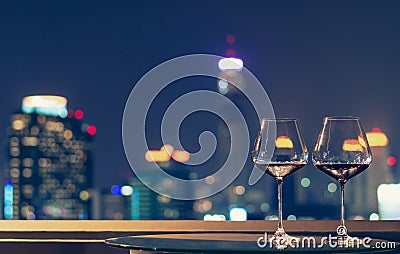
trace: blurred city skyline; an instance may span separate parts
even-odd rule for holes
[[[232,47],[245,64],[262,82],[269,96],[278,117],[298,117],[308,150],[312,150],[322,123],[322,117],[329,115],[353,115],[360,116],[367,132],[378,126],[389,138],[391,155],[400,157],[400,121],[396,116],[400,114],[397,100],[400,78],[398,71],[400,64],[400,36],[398,32],[400,3],[396,1],[337,1],[331,4],[314,1],[299,2],[293,1],[241,2],[229,1],[190,3],[175,1],[150,3],[118,2],[105,1],[96,3],[43,1],[39,3],[0,3],[0,74],[1,91],[0,128],[0,143],[5,148],[0,155],[0,164],[4,168],[7,163],[6,149],[7,133],[11,114],[20,109],[22,98],[28,95],[41,94],[63,95],[69,99],[69,108],[84,110],[85,120],[96,126],[94,165],[94,185],[103,188],[122,183],[133,175],[124,154],[121,135],[121,123],[125,103],[133,86],[147,71],[166,60],[186,54],[201,53],[225,55],[227,47],[226,35],[235,34],[236,42]],[[175,93],[168,95],[170,99],[186,92],[186,88],[176,86]],[[310,164],[302,170],[325,177]],[[151,148],[158,149],[162,144]]]

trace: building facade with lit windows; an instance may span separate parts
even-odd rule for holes
[[[101,196],[100,219],[123,220],[155,220],[188,219],[197,219],[202,218],[196,211],[194,207],[194,201],[188,200],[176,200],[155,192],[142,183],[142,182],[138,177],[134,176],[129,179],[125,185],[114,185],[110,188],[102,191]],[[188,176],[188,171],[174,168],[174,171],[178,170],[182,172],[173,172],[176,177],[187,178]],[[167,187],[176,188],[166,181],[167,182],[161,183]]]
[[[92,162],[93,136],[96,132],[96,128],[83,123],[83,111],[79,110],[75,111],[67,110],[67,100],[59,96],[31,96],[24,98],[21,112],[16,113],[11,116],[11,124],[8,130],[8,167],[5,171],[5,177],[3,211],[4,219],[86,219],[90,217],[90,192],[92,185]]]
[[[109,189],[102,192],[101,197],[101,218],[104,219],[159,220],[180,219],[193,219],[198,218],[194,209],[194,201],[190,200],[176,200],[153,191],[141,181],[149,180],[143,177],[139,179],[136,175],[127,180],[126,185],[114,185]],[[169,144],[162,146],[160,150],[150,150],[146,152],[144,156],[149,166],[145,169],[149,172],[146,177],[150,178],[153,177],[152,171],[160,170],[160,168],[170,175],[182,179],[190,180],[190,173],[184,163],[189,160],[190,155],[187,151],[181,150],[176,150]],[[190,192],[194,190],[184,189],[178,185],[174,185],[170,179],[164,178],[158,183],[164,188],[177,192],[181,191]]]
[[[128,182],[132,189],[131,193],[124,190],[122,186],[121,191],[122,195],[130,194],[130,209],[131,219],[137,220],[156,219],[166,220],[175,219],[195,219],[196,217],[194,210],[194,201],[190,200],[176,200],[155,192],[142,183],[141,179],[134,175]],[[171,151],[172,156],[166,161],[161,160],[157,164],[168,174],[177,178],[184,179],[190,179],[190,173],[184,164],[179,162],[179,159],[187,160],[187,158],[182,158],[186,155],[179,155],[180,152],[187,154],[185,151]],[[194,190],[187,189],[183,189],[179,186],[175,185],[168,179],[164,179],[160,183],[164,188],[173,189],[177,192],[182,191],[190,192]],[[151,163],[149,163],[149,171],[151,172],[152,168]],[[153,160],[157,158],[154,154],[152,154]],[[162,159],[161,155],[158,159]],[[148,177],[152,177],[150,173]]]

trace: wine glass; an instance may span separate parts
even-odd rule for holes
[[[300,132],[297,119],[262,119],[260,131],[256,139],[253,149],[251,153],[253,162],[257,168],[272,176],[277,180],[278,188],[278,206],[279,214],[278,227],[272,238],[268,239],[278,249],[284,249],[290,245],[293,241],[298,241],[298,238],[292,237],[285,233],[282,221],[282,187],[284,178],[303,167],[307,164],[308,157],[308,153]],[[271,137],[275,130],[276,125],[276,136]]]
[[[320,170],[338,181],[340,185],[341,197],[341,202],[340,225],[337,229],[338,241],[338,245],[347,244],[349,239],[354,239],[347,234],[347,229],[345,225],[344,204],[344,185],[349,179],[359,174],[368,168],[372,160],[372,156],[364,130],[358,117],[325,117],[323,121],[323,126],[314,149],[312,157],[313,164]]]

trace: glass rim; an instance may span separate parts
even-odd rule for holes
[[[324,120],[360,120],[360,117],[350,116],[327,116],[329,117],[324,117]]]
[[[281,122],[290,121],[298,121],[298,119],[296,118],[262,118],[262,122],[267,121]]]

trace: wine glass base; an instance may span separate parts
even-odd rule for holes
[[[281,250],[285,249],[290,246],[296,246],[296,242],[297,244],[300,240],[301,239],[297,237],[293,237],[289,235],[282,229],[278,229],[269,240],[270,245],[274,246],[276,249]]]

